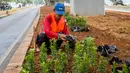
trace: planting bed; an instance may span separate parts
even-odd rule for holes
[[[115,54],[124,60],[128,58],[130,58],[130,49],[129,51],[130,47],[130,24],[129,26],[130,22],[130,13],[119,12],[107,11],[106,14],[106,16],[99,16],[91,17],[87,17],[87,21],[90,26],[92,27],[92,31],[87,34],[92,34],[93,36],[93,33],[97,41],[97,44],[99,45],[106,44],[104,43],[112,44],[116,45],[119,49],[119,51]],[[94,28],[96,29],[93,29]]]
[[[126,59],[130,59],[130,28],[130,14],[126,13],[115,12],[107,11],[106,14],[106,16],[98,16],[90,17],[86,17],[87,21],[87,25],[90,27],[90,31],[88,32],[71,32],[72,35],[75,36],[78,41],[85,39],[85,37],[90,36],[94,38],[97,46],[106,44],[111,45],[116,45],[119,50],[114,55],[119,57],[119,58],[123,60],[123,63]],[[41,7],[41,14],[37,28],[36,27],[37,35],[40,31],[41,23],[45,15],[51,13],[53,9],[53,7]],[[71,52],[70,56],[69,56],[67,64],[65,68],[65,73],[72,73],[75,56],[74,57],[75,51],[73,50],[69,51]],[[36,53],[35,51],[34,58],[34,72],[37,73],[41,73],[41,69],[42,71],[40,64],[39,53]],[[97,68],[91,67],[89,67],[91,73],[98,73]],[[111,69],[112,67],[108,64],[106,64],[107,66],[106,72],[111,73]],[[31,46],[30,44],[30,48],[33,48],[34,43],[33,45],[34,40],[33,39]],[[83,59],[85,61],[86,61],[86,54],[84,54]],[[106,58],[105,59],[105,60],[109,60],[112,58],[110,57]],[[97,53],[97,58],[99,58],[99,56]],[[80,68],[74,67],[78,70]],[[95,47],[94,44],[93,47]],[[84,63],[84,62],[82,63],[83,65]],[[97,61],[99,64],[98,60]],[[77,72],[76,69],[75,71]],[[67,9],[68,11],[68,8]]]

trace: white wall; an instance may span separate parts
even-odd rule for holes
[[[100,15],[104,15],[105,14],[104,7],[104,0],[70,0],[70,5],[71,3],[70,7],[71,6],[70,10],[71,8],[71,13],[75,15],[76,14],[84,16],[91,16]]]
[[[75,14],[74,9],[74,0],[70,0],[70,10],[72,14]]]

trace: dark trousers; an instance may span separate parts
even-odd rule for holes
[[[50,49],[50,43],[49,39],[46,35],[45,33],[40,33],[37,37],[36,39],[36,43],[39,48],[42,44],[42,43],[46,42],[45,43],[46,46],[45,46],[48,50],[48,52],[52,51]],[[62,40],[58,40],[57,39],[56,44],[57,49],[59,49],[63,41]]]

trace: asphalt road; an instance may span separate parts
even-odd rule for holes
[[[119,7],[109,6],[105,6],[105,10],[110,10],[115,11],[126,12],[130,12],[130,7]]]
[[[34,19],[35,19],[39,12],[39,7],[31,7],[33,8],[24,9],[26,10],[19,11],[14,14],[7,17],[5,17],[0,19],[0,73],[1,73],[1,70],[4,70],[1,68],[4,68],[7,63],[6,61],[8,60],[9,62],[9,57],[8,57],[9,55],[14,53],[16,51],[12,51],[16,45],[18,45],[20,43],[21,37],[22,39],[24,34],[25,36],[25,32],[26,33],[28,29],[31,25]],[[11,59],[11,56],[10,57]]]

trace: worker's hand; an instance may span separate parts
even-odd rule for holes
[[[66,35],[64,34],[59,34],[60,39],[64,41],[65,41],[65,39]]]

